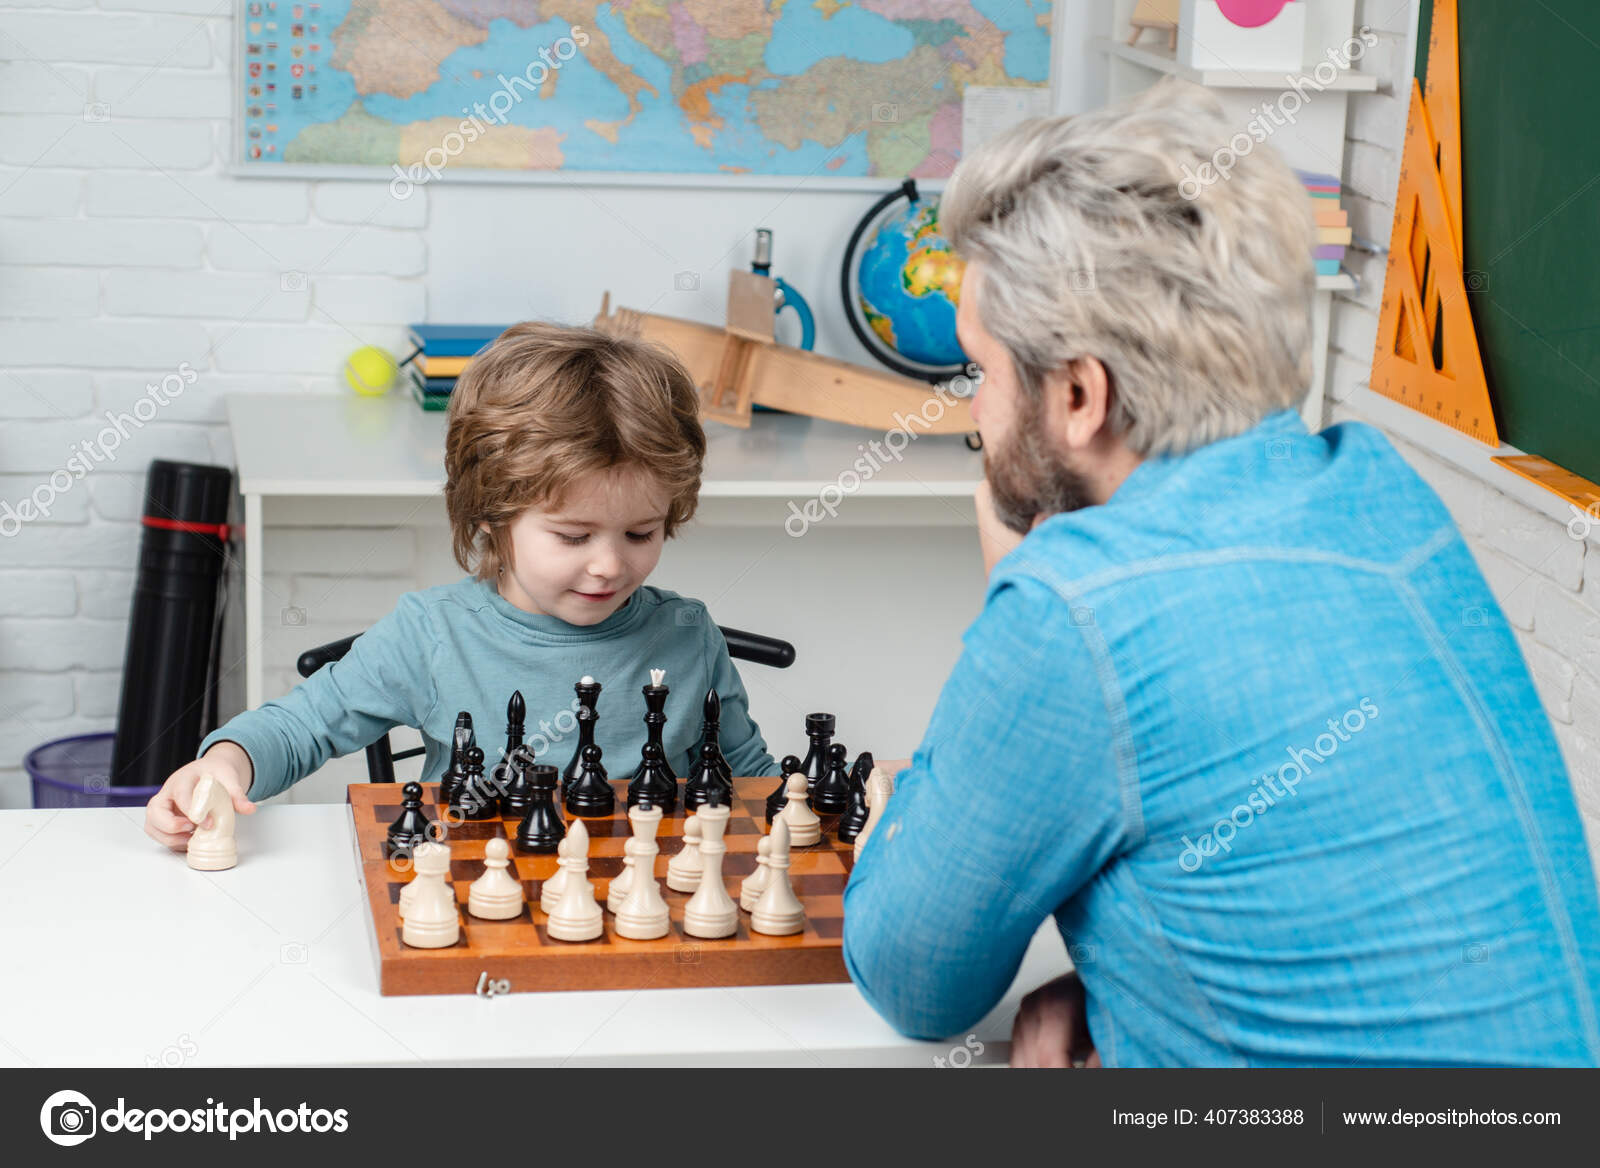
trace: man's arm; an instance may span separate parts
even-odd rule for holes
[[[877,1010],[901,1032],[919,1038],[939,1039],[971,1027],[1003,997],[1039,924],[1094,877],[1127,841],[1122,789],[1136,778],[1118,771],[1117,733],[1103,689],[1116,679],[1096,669],[1095,626],[1074,624],[1067,603],[1035,580],[1011,578],[992,589],[983,613],[967,632],[963,656],[946,684],[925,737],[858,860],[845,894],[845,956],[853,981]]]

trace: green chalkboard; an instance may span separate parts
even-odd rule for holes
[[[1600,482],[1600,125],[1600,4],[1593,0],[1463,0],[1459,5],[1463,181],[1464,257],[1471,309],[1503,441]],[[1416,76],[1425,81],[1432,2],[1423,0]]]

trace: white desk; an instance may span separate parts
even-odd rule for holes
[[[224,873],[198,873],[142,833],[142,809],[0,811],[0,926],[15,943],[0,944],[0,999],[11,1004],[0,1032],[0,1066],[457,1065],[933,1065],[953,1044],[912,1042],[894,1033],[849,984],[684,990],[529,993],[486,999],[468,995],[381,997],[345,805],[272,805],[238,821],[239,866]],[[1059,935],[1047,920],[1005,1000],[973,1030],[987,1064],[1007,1060],[1011,1021],[1021,994],[1070,967]]]
[[[744,669],[753,710],[776,757],[803,745],[803,716],[812,709],[839,712],[840,740],[883,757],[908,757],[917,745],[942,683],[960,652],[959,636],[981,609],[984,584],[971,499],[982,474],[982,458],[956,436],[918,436],[868,476],[852,470],[865,445],[885,435],[792,415],[759,412],[748,431],[706,422],[708,447],[699,513],[681,535],[669,542],[652,583],[707,601],[718,623],[782,637],[797,645],[799,660],[791,670]],[[321,628],[284,630],[275,616],[289,601],[263,581],[278,568],[262,556],[266,527],[427,527],[419,568],[405,587],[430,587],[461,575],[449,558],[442,488],[445,415],[421,411],[407,395],[368,399],[349,394],[230,394],[227,405],[244,508],[244,707],[255,708],[269,695],[264,680],[269,650],[275,670],[288,668],[299,651],[359,630],[389,608]],[[791,509],[842,483],[852,489],[836,502],[835,514],[797,540],[785,527]],[[354,548],[348,564],[330,564],[329,580],[359,569]],[[340,798],[331,782],[306,788],[320,798]]]

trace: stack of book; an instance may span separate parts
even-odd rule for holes
[[[1346,248],[1352,241],[1352,231],[1348,223],[1348,214],[1340,205],[1340,180],[1334,176],[1296,171],[1313,204],[1317,233],[1317,243],[1314,253],[1315,268],[1317,276],[1334,275],[1340,271]]]
[[[461,325],[415,324],[408,329],[408,337],[415,349],[405,365],[413,398],[424,410],[443,410],[447,408],[457,379],[468,367],[475,355],[505,331],[507,325]]]

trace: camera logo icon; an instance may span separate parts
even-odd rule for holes
[[[306,623],[306,613],[304,609],[296,606],[288,606],[281,610],[280,618],[283,625],[289,627],[303,627]]]
[[[1287,439],[1269,439],[1265,445],[1266,458],[1270,460],[1285,460],[1292,457],[1292,442]]]
[[[280,273],[280,290],[284,292],[294,292],[305,291],[308,285],[308,279],[305,272],[292,270]]]
[[[1073,269],[1070,274],[1070,288],[1074,293],[1091,292],[1096,288],[1095,273],[1090,269]]]
[[[898,121],[898,105],[894,103],[881,102],[872,104],[872,121],[880,123],[892,123]]]
[[[1481,607],[1474,606],[1464,609],[1462,613],[1462,624],[1467,627],[1482,627],[1486,625],[1487,619],[1486,611]]]
[[[287,965],[292,964],[306,964],[308,955],[307,945],[300,942],[290,942],[280,946],[280,962]]]
[[[1093,625],[1095,621],[1095,611],[1092,607],[1082,606],[1076,606],[1071,609],[1070,618],[1072,625],[1082,627]]]
[[[85,104],[83,108],[83,121],[90,123],[104,123],[110,121],[111,111],[109,104],[102,102],[91,102]]]
[[[1466,292],[1480,292],[1489,290],[1490,282],[1488,273],[1481,271],[1468,271],[1463,274]]]
[[[47,1098],[41,1109],[40,1120],[43,1133],[51,1142],[60,1146],[77,1146],[97,1134],[97,1108],[85,1095],[73,1090],[62,1090],[54,1093]]]
[[[678,944],[675,951],[675,961],[679,964],[699,964],[701,957],[701,950],[699,944]]]
[[[1489,945],[1482,943],[1471,943],[1463,947],[1463,963],[1478,964],[1488,962],[1490,955]]]
[[[686,606],[678,609],[675,615],[675,622],[679,625],[694,625],[700,622],[701,609]]]
[[[674,274],[674,290],[680,292],[694,292],[700,289],[700,280],[697,272],[685,270]]]

